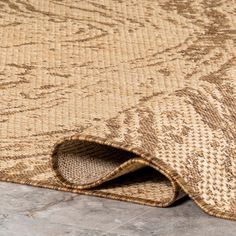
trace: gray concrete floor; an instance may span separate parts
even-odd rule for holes
[[[187,199],[172,207],[168,208],[157,208],[144,206],[136,204],[80,195],[45,189],[21,185],[0,182],[0,197],[1,201],[0,208],[0,236],[59,236],[63,235],[76,236],[95,236],[100,235],[115,236],[119,235],[136,236],[147,236],[152,235],[159,236],[189,236],[193,236],[197,235],[202,236],[236,236],[236,222],[216,218],[209,216],[201,211],[191,200]]]

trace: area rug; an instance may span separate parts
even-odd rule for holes
[[[168,206],[187,194],[201,209],[209,214],[223,218],[236,220],[236,21],[236,2],[232,0],[110,0],[0,0],[0,180],[122,200],[160,207]]]

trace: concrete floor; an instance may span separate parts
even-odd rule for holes
[[[27,186],[0,182],[0,197],[1,201],[0,208],[0,236],[59,236],[63,235],[76,236],[97,236],[101,235],[114,236],[122,235],[133,236],[147,236],[152,235],[159,236],[197,236],[195,235],[204,236],[236,236],[236,222],[216,218],[209,216],[201,211],[191,200],[187,199],[172,207],[168,208],[156,208],[112,200],[86,196]]]

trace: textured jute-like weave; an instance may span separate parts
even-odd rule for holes
[[[236,0],[100,0],[0,0],[0,180],[26,184],[129,201],[156,206],[167,206],[186,194],[190,196],[198,206],[211,215],[236,220],[236,21]]]

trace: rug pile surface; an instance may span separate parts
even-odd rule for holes
[[[190,1],[168,0],[41,0],[2,0],[0,6],[0,180],[123,200],[155,206],[169,206],[181,197],[187,195],[208,214],[223,218],[236,220],[236,22],[236,2],[232,0],[194,0]]]

